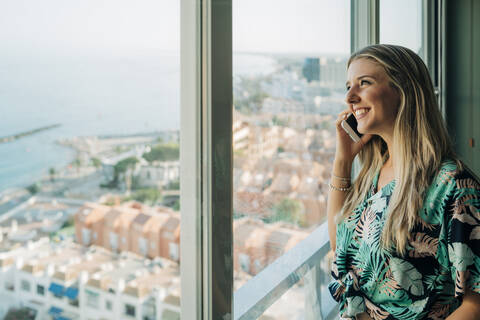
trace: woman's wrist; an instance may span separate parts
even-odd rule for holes
[[[351,175],[351,170],[353,162],[354,161],[343,160],[345,159],[339,159],[335,158],[333,165],[333,170],[332,172],[334,176],[341,178],[349,178]]]

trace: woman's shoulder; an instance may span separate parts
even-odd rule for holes
[[[470,198],[476,198],[480,199],[480,185],[478,177],[463,163],[461,161],[452,159],[446,159],[442,164],[432,184],[427,193],[433,193],[437,195],[442,194],[454,201],[462,196],[469,195]]]
[[[438,171],[429,188],[427,189],[424,200],[424,210],[421,211],[420,216],[426,221],[430,223],[437,224],[444,219],[446,213],[452,219],[452,214],[465,206],[474,210],[473,208],[480,208],[480,185],[478,180],[468,167],[461,162],[456,160],[448,159],[443,162]],[[452,208],[458,208],[453,211]]]
[[[451,159],[445,159],[442,163],[434,180],[434,184],[441,185],[449,185],[454,188],[458,188],[460,189],[466,187],[475,188],[479,188],[479,179],[468,166],[459,160]]]

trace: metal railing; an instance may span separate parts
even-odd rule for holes
[[[338,308],[328,292],[327,287],[330,277],[326,254],[330,251],[327,223],[324,223],[312,232],[309,236],[272,263],[234,293],[234,320],[257,319],[276,301],[299,281],[304,278],[305,298],[305,319],[333,319],[338,313]]]

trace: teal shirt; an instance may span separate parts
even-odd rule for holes
[[[444,319],[460,305],[461,299],[467,288],[480,294],[480,184],[466,171],[459,172],[454,161],[445,161],[425,195],[423,207],[419,213],[421,220],[412,231],[408,242],[406,255],[402,257],[390,250],[381,249],[380,240],[382,231],[386,218],[386,210],[395,185],[394,180],[377,192],[378,172],[373,180],[371,188],[366,197],[350,216],[337,226],[336,250],[332,270],[334,281],[328,285],[332,296],[339,302],[341,318],[353,320],[358,313],[366,312],[374,319]]]

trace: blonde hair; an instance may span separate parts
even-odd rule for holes
[[[461,163],[457,160],[442,116],[438,106],[430,76],[427,68],[419,56],[409,49],[402,46],[379,44],[366,47],[352,54],[348,62],[347,67],[356,59],[368,59],[377,63],[382,66],[389,78],[391,84],[399,93],[400,101],[394,127],[393,140],[393,159],[395,166],[396,184],[388,208],[388,215],[382,232],[381,243],[385,249],[393,246],[398,254],[404,255],[410,231],[419,220],[418,211],[423,207],[423,198],[435,175],[439,171],[442,161],[448,158],[457,161],[457,165],[461,168]],[[388,150],[385,142],[378,136],[374,136],[358,154],[362,168],[354,182],[352,187],[348,194],[340,215],[340,219],[346,219],[353,211],[365,198],[372,183],[373,177],[381,168],[388,155]]]

